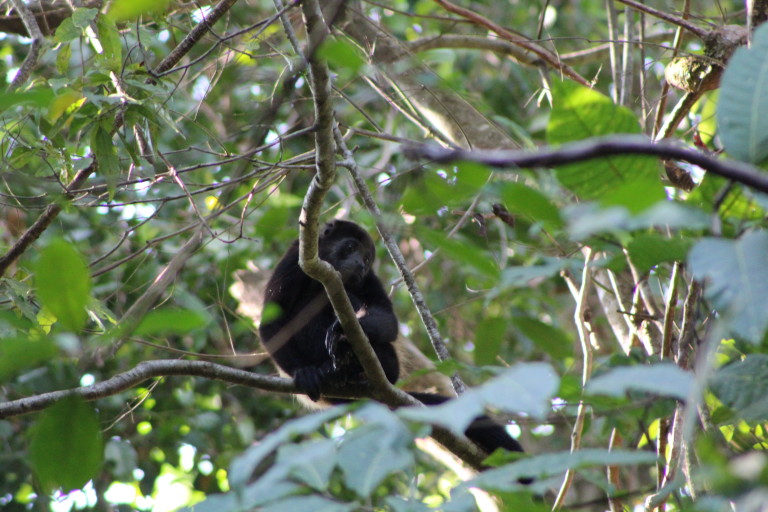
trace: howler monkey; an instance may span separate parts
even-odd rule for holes
[[[264,300],[265,312],[258,332],[267,350],[280,369],[295,379],[295,384],[315,402],[320,398],[320,388],[324,382],[352,383],[364,380],[364,372],[342,330],[322,285],[304,273],[298,263],[299,243],[297,239],[278,263],[267,285]],[[341,275],[348,297],[389,381],[394,384],[399,377],[400,365],[394,343],[398,335],[398,322],[391,303],[380,280],[372,270],[375,253],[374,243],[368,233],[358,225],[350,221],[334,220],[324,226],[319,239],[319,257],[333,266]],[[466,436],[489,453],[500,447],[513,451],[523,451],[519,443],[507,433],[503,426],[482,415],[475,419],[465,432]],[[409,393],[426,405],[438,405],[450,399],[444,396],[430,393]]]

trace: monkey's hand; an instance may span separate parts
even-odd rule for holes
[[[332,370],[338,370],[338,360],[337,358],[339,342],[345,337],[344,332],[337,317],[327,331],[325,338],[325,345],[326,351],[329,357]]]
[[[310,366],[297,369],[293,377],[295,385],[308,396],[313,401],[318,401],[320,397],[320,390],[321,384],[329,372],[329,368],[323,367],[314,367]]]

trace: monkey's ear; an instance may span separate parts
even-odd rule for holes
[[[322,231],[320,235],[321,238],[325,238],[331,235],[331,234],[334,230],[336,226],[336,220],[332,220],[332,221],[327,222],[324,226]]]

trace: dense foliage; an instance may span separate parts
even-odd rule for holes
[[[341,1],[220,0],[217,4],[127,0],[63,2],[17,3],[0,20],[0,133],[2,192],[0,215],[0,507],[4,510],[314,510],[630,510],[641,506],[671,510],[759,510],[768,499],[768,400],[768,243],[765,162],[768,157],[768,27],[768,2],[711,1],[449,2],[445,0]],[[377,235],[376,273],[390,286],[405,341],[424,354],[417,375],[442,388],[455,372],[469,389],[447,407],[392,409],[371,400],[311,413],[299,407],[288,380],[263,378],[275,372],[259,346],[260,292],[272,266],[299,233],[299,218],[315,226],[319,219],[301,209],[321,173],[334,181],[322,191],[320,223],[334,217],[353,219]],[[481,474],[426,437],[435,423],[456,432],[483,409],[509,422],[528,454],[494,454]],[[399,252],[425,302],[396,267]],[[517,482],[523,476],[537,477],[530,487]]]

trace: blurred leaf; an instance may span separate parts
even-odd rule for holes
[[[298,480],[314,489],[321,491],[327,491],[332,471],[336,465],[337,451],[337,441],[330,439],[311,440],[301,444],[287,444],[279,448],[277,463],[289,467],[290,474]]]
[[[586,391],[590,394],[602,394],[612,396],[624,396],[629,390],[646,392],[664,396],[668,396],[684,400],[688,399],[693,380],[693,374],[683,370],[671,363],[659,363],[654,365],[631,366],[613,368],[606,373],[593,378],[587,383]]]
[[[498,358],[500,353],[500,349],[506,333],[506,320],[499,317],[483,318],[475,330],[474,341],[474,360],[476,365],[490,365],[499,363]]]
[[[459,397],[439,406],[423,407],[407,407],[397,411],[400,416],[410,420],[439,424],[461,434],[475,417],[481,414],[486,406],[504,411],[525,414],[541,419],[551,410],[550,401],[559,387],[559,378],[552,367],[546,363],[519,363],[503,371],[500,375],[489,380],[477,388],[469,389]]]
[[[708,285],[705,289],[706,295],[715,305],[733,332],[754,343],[760,342],[768,325],[768,310],[765,306],[768,302],[768,232],[761,230],[744,233],[740,240],[703,239],[696,243],[690,252],[688,259],[689,266],[697,279],[708,279]]]
[[[88,481],[96,477],[103,460],[103,443],[98,418],[93,409],[79,396],[70,396],[61,400],[45,411],[32,430],[29,452],[30,462],[34,473],[47,493],[61,487],[65,491],[82,488]]]
[[[501,194],[504,201],[504,205],[510,212],[525,215],[551,229],[556,229],[563,225],[559,210],[544,194],[522,183],[505,183],[502,188]]]
[[[119,173],[120,167],[116,147],[109,132],[103,128],[101,124],[97,124],[92,131],[91,145],[97,159],[99,171],[107,178],[110,191],[110,196],[114,194],[116,178]]]
[[[558,475],[569,469],[577,469],[595,467],[652,464],[656,463],[657,457],[655,453],[624,450],[586,449],[574,452],[561,452],[549,453],[523,459],[503,467],[491,469],[483,472],[473,479],[461,484],[460,488],[471,487],[476,487],[488,490],[514,491],[526,488],[517,482],[520,477],[533,477],[543,480],[544,478]]]
[[[354,45],[346,39],[326,38],[317,50],[318,55],[327,61],[332,70],[338,72],[342,72],[346,75],[351,76],[356,76],[366,63],[366,61]]]
[[[262,512],[342,512],[358,510],[358,506],[354,503],[348,504],[343,503],[336,500],[316,495],[309,495],[305,496],[292,496],[282,500],[268,504],[258,509]]]
[[[209,322],[209,318],[204,314],[198,311],[171,309],[154,310],[144,316],[134,332],[135,336],[147,336],[177,334],[185,334],[195,330],[204,328]]]
[[[488,252],[480,248],[473,244],[465,243],[453,238],[448,238],[445,234],[429,229],[419,229],[418,232],[422,242],[428,250],[434,250],[438,248],[442,251],[444,256],[462,262],[486,276],[493,279],[497,279],[500,273],[499,267]]]
[[[768,73],[768,26],[760,26],[754,32],[750,47],[739,47],[730,59],[721,80],[717,116],[719,132],[726,150],[734,158],[752,163],[760,163],[768,157],[768,98],[765,77]]]
[[[52,312],[64,327],[74,332],[80,331],[84,326],[87,319],[86,307],[90,300],[91,280],[88,268],[83,258],[72,245],[62,239],[55,239],[42,250],[35,266],[35,282],[39,299],[43,306]]]
[[[261,462],[281,445],[296,436],[317,431],[320,426],[327,422],[345,414],[346,410],[342,407],[336,407],[295,419],[284,424],[276,431],[263,438],[258,444],[254,445],[233,460],[230,468],[229,475],[230,482],[233,488],[244,487],[249,481],[255,469]]]
[[[110,5],[107,15],[116,22],[127,21],[133,20],[145,14],[149,15],[158,14],[164,11],[170,2],[170,0],[115,0]]]
[[[641,128],[635,115],[629,109],[615,105],[610,99],[595,90],[570,82],[553,81],[552,91],[554,104],[547,129],[548,144],[557,145],[592,137],[621,133],[640,134]],[[660,168],[656,158],[629,155],[600,158],[556,167],[556,174],[560,183],[584,199],[606,199],[608,204],[620,204],[639,212],[639,205],[649,206],[649,198],[620,192],[624,185],[633,186],[641,182],[645,194],[652,179],[656,179],[655,191],[652,195],[653,201],[663,197],[663,188],[659,178]]]
[[[46,107],[52,100],[54,96],[54,92],[49,88],[37,88],[21,92],[4,92],[0,97],[0,113],[14,106],[22,104],[27,104],[39,107]]]
[[[98,31],[98,35],[103,51],[99,56],[100,63],[103,63],[104,67],[110,71],[119,72],[122,62],[122,47],[119,33],[114,20],[106,16],[102,16],[97,19],[96,26]]]
[[[99,12],[98,9],[92,8],[81,8],[83,7],[74,9],[72,16],[72,21],[75,27],[80,29],[84,29],[88,28],[91,23],[95,20]]]
[[[361,497],[368,497],[386,477],[397,471],[403,470],[413,464],[413,454],[410,449],[413,437],[398,417],[383,406],[369,404],[359,413],[367,417],[369,421],[376,420],[346,433],[339,448],[338,464],[344,476],[346,485]]]
[[[693,242],[691,239],[670,238],[656,233],[644,233],[634,237],[627,248],[629,252],[630,258],[635,265],[638,271],[643,274],[655,266],[663,262],[680,261],[684,261],[689,250]]]
[[[768,354],[748,354],[744,360],[734,362],[718,370],[710,381],[711,389],[722,403],[737,413],[740,418],[750,422],[761,422],[768,419]]]
[[[530,317],[515,316],[512,319],[513,324],[528,338],[537,346],[553,357],[560,361],[573,355],[573,341],[563,330]]]
[[[58,349],[56,345],[47,338],[43,338],[37,339],[29,337],[23,338],[0,338],[0,382],[3,382],[11,376],[23,370],[26,370],[51,360],[58,354]]]

